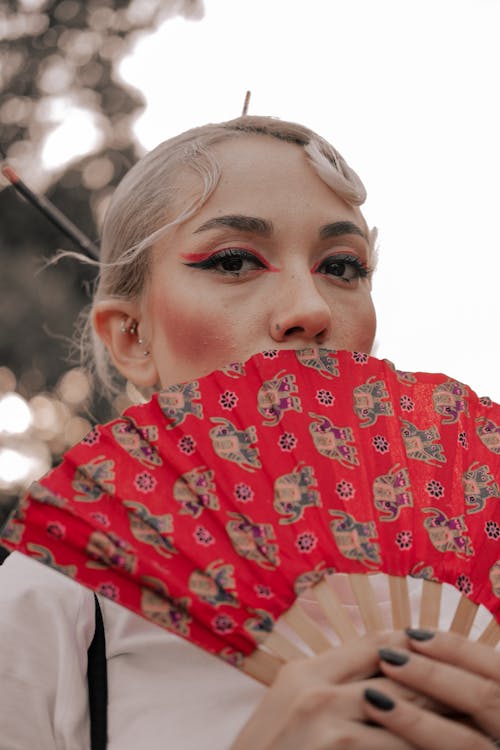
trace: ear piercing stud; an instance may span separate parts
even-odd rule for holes
[[[129,334],[133,336],[137,335],[137,343],[142,346],[145,342],[139,334],[138,331],[138,321],[134,319],[128,318],[122,318],[120,328],[121,333],[125,334]],[[149,349],[143,351],[143,356],[147,357],[150,353]]]
[[[143,345],[145,343],[143,339],[140,336],[138,339],[138,343],[139,345]],[[146,357],[149,356],[150,352],[149,350],[144,350],[142,355]]]
[[[138,328],[138,321],[128,318],[122,318],[120,328],[121,332],[125,334],[129,333],[131,335],[136,335]]]

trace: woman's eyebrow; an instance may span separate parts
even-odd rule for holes
[[[208,220],[193,231],[197,233],[223,227],[227,227],[241,231],[258,234],[269,238],[273,232],[273,225],[271,221],[261,218],[238,214],[227,215],[214,217]],[[367,239],[365,232],[357,225],[350,221],[339,221],[320,226],[319,235],[319,239],[327,239],[348,234],[355,234]]]
[[[273,225],[270,221],[260,218],[236,214],[215,217],[205,222],[193,232],[196,233],[222,227],[229,227],[240,231],[253,233],[268,237],[273,233]]]
[[[320,239],[327,239],[348,234],[355,234],[361,236],[366,240],[368,239],[364,231],[354,223],[350,221],[340,221],[324,225],[320,229],[319,233]]]

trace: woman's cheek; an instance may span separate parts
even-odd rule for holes
[[[169,316],[169,324],[162,326],[162,344],[155,349],[161,385],[165,387],[184,380],[188,380],[203,376],[228,363],[247,358],[254,351],[248,347],[248,342],[239,329],[247,326],[234,326],[229,322],[231,318],[227,314],[222,322],[220,315],[204,312],[197,315],[183,316],[179,313]]]
[[[376,331],[376,315],[375,310],[371,296],[367,295],[364,299],[359,302],[356,311],[352,311],[348,316],[348,323],[350,330],[349,341],[341,347],[349,350],[370,353],[374,342]]]
[[[373,304],[369,296],[356,295],[347,299],[346,303],[334,306],[332,310],[332,327],[331,336],[324,345],[328,348],[341,349],[370,353],[373,345],[376,329],[376,318]]]

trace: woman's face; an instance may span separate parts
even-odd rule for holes
[[[272,349],[299,349],[318,344],[328,348],[370,352],[375,334],[375,315],[370,292],[369,246],[366,225],[360,211],[344,202],[317,176],[301,147],[268,136],[252,135],[220,143],[213,148],[222,170],[219,185],[195,216],[176,228],[154,248],[152,273],[141,307],[140,335],[146,340],[162,387],[206,374],[230,362],[243,361],[256,352]],[[184,175],[179,193],[197,195],[199,178]],[[180,199],[177,210],[184,208]]]

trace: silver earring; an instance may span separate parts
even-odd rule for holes
[[[144,341],[138,332],[138,321],[129,317],[121,319],[120,330],[123,334],[128,334],[132,336],[137,335],[137,343],[142,346],[145,342]],[[151,351],[148,350],[143,351],[143,356],[148,357]]]
[[[138,330],[138,322],[135,320],[128,317],[126,318],[122,318],[121,322],[120,327],[121,332],[125,334],[136,335]]]
[[[140,336],[138,339],[138,343],[139,345],[143,345],[145,343],[143,339]],[[145,350],[144,352],[143,350],[143,356],[147,357],[148,355],[149,357],[150,352],[149,350]]]

